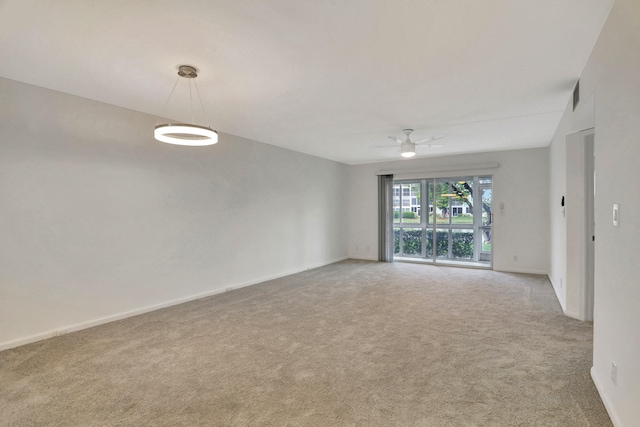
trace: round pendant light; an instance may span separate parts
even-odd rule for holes
[[[175,123],[177,124],[164,124],[155,126],[154,137],[159,141],[172,144],[190,146],[204,146],[214,144],[218,142],[218,136],[217,132],[208,127],[189,124]]]
[[[194,123],[168,123],[166,124],[156,124],[154,131],[154,138],[159,141],[171,144],[189,146],[203,146],[212,145],[218,142],[218,135],[216,131],[207,126],[197,125]],[[184,78],[189,79],[189,94],[191,100],[191,82],[193,81],[202,109],[203,115],[206,116],[200,95],[195,80],[197,76],[197,70],[193,66],[183,65],[179,67],[178,75],[179,76],[165,104],[162,114],[163,114],[168,104],[180,78]],[[193,113],[193,105],[191,105],[191,110]]]

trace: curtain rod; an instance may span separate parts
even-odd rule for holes
[[[376,175],[386,175],[409,174],[441,172],[458,171],[465,171],[483,169],[492,169],[499,168],[500,164],[497,162],[486,162],[484,163],[450,165],[446,165],[426,168],[414,169],[389,169],[376,171]]]

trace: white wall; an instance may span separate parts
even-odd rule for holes
[[[349,256],[353,258],[377,259],[377,183],[376,170],[425,170],[422,174],[411,173],[412,177],[436,177],[466,175],[477,173],[493,175],[493,196],[494,218],[492,239],[494,252],[493,264],[495,270],[548,274],[549,227],[548,214],[549,210],[548,185],[549,165],[547,148],[531,149],[414,159],[354,166],[350,167],[351,196],[349,200]],[[474,170],[464,166],[497,161],[500,165],[498,169]],[[456,167],[459,171],[430,172],[446,166]],[[499,210],[500,204],[504,204],[504,213]]]
[[[634,221],[640,211],[640,200],[636,186],[640,179],[640,145],[637,140],[640,132],[640,4],[637,0],[617,0],[581,77],[581,100],[595,99],[595,162],[596,176],[595,217],[596,229],[595,260],[594,349],[592,376],[613,421],[616,426],[636,426],[640,417],[640,269],[638,259],[640,252],[640,229]],[[573,113],[568,106],[551,146],[551,202],[552,226],[551,245],[552,251],[550,275],[554,276],[554,286],[566,267],[566,260],[560,257],[565,233],[553,208],[560,187],[566,178],[566,159],[562,159],[566,146],[566,134],[576,130],[574,126],[581,111]],[[612,227],[612,203],[620,203],[620,227]],[[617,363],[617,386],[611,379],[611,362]]]
[[[555,134],[549,149],[550,162],[549,185],[548,193],[549,201],[550,242],[549,255],[549,277],[562,308],[566,313],[566,244],[566,218],[561,205],[561,200],[566,194],[566,154],[565,131]],[[559,129],[568,130],[571,126],[570,118],[564,115],[559,125]],[[572,108],[569,104],[568,108]]]
[[[346,209],[348,166],[222,133],[219,144],[209,147],[181,147],[156,142],[151,135],[156,117],[0,78],[0,298],[0,350],[50,336],[54,330],[72,330],[157,307],[321,265],[347,257]]]
[[[585,187],[578,188],[574,184],[579,183],[584,186],[585,151],[583,145],[584,135],[591,132],[595,125],[593,96],[582,100],[573,113],[573,99],[569,101],[549,148],[550,156],[550,210],[549,215],[551,231],[549,277],[564,312],[571,317],[584,320],[583,282],[586,265],[586,251],[583,231],[586,226],[586,213],[578,211],[584,209]],[[565,197],[565,208],[561,207],[561,199]],[[567,241],[568,233],[575,237],[571,241]],[[569,139],[574,140],[571,144],[566,143]],[[568,254],[576,255],[568,258]]]

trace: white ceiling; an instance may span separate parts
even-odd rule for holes
[[[417,157],[459,153],[547,146],[612,5],[612,0],[181,0],[0,0],[0,76],[159,116],[175,82],[178,64],[195,65],[200,71],[197,82],[207,114],[195,120],[217,130],[349,164],[399,159],[399,149],[387,136],[402,137],[402,128],[414,128],[414,140],[445,133],[442,148],[419,147]],[[179,86],[164,115],[179,120],[190,120],[188,101],[177,95],[188,92]]]

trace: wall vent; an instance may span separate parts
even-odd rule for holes
[[[577,82],[573,92],[573,110],[574,112],[579,102],[580,97],[579,84],[579,79],[578,82]]]

